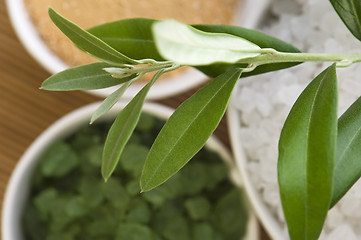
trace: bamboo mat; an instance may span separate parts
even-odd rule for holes
[[[12,171],[19,159],[27,148],[35,139],[39,135],[50,125],[62,116],[77,108],[93,102],[100,101],[100,98],[81,91],[75,92],[50,92],[39,90],[41,84],[49,75],[27,52],[22,46],[16,36],[10,23],[6,9],[5,0],[0,0],[0,207],[2,207],[2,202],[8,181]],[[197,89],[194,89],[183,94],[158,101],[158,102],[174,108],[193,93]],[[216,136],[228,147],[230,147],[226,122],[225,117],[216,131]],[[262,239],[269,239],[263,232]]]

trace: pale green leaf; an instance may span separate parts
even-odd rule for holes
[[[104,148],[102,160],[102,168],[101,170],[103,178],[106,180],[110,177],[119,161],[122,152],[125,146],[133,132],[141,115],[142,109],[146,96],[154,82],[157,80],[164,71],[165,70],[160,70],[155,74],[150,82],[144,87],[138,93],[127,105],[118,115],[111,127],[108,133]]]
[[[118,89],[108,96],[96,110],[92,115],[90,123],[92,123],[97,119],[107,112],[116,104],[127,89],[129,86],[131,82],[129,80],[128,82],[119,87]]]
[[[361,97],[339,118],[338,125],[337,149],[334,178],[334,187],[331,207],[339,201],[343,196],[361,176],[361,113]]]
[[[276,38],[255,30],[243,28],[238,26],[224,25],[194,25],[194,27],[202,31],[208,32],[219,33],[224,33],[240,37],[246,39],[251,42],[257,45],[261,48],[271,48],[276,50],[280,52],[285,52],[296,53],[301,52],[297,48],[288,43]],[[198,66],[197,69],[212,77],[215,77],[231,68],[243,67],[238,63],[230,64],[222,63],[218,63],[207,66]],[[249,76],[282,69],[291,67],[299,63],[273,63],[271,64],[266,64],[259,66],[254,70],[250,72],[246,72],[242,73],[242,77],[246,77]]]
[[[152,146],[146,160],[141,179],[141,187],[142,191],[148,191],[164,182],[181,168],[200,150],[219,123],[224,113],[234,86],[241,74],[241,70],[237,69],[233,69],[225,73],[214,79],[188,99],[178,108],[168,120],[162,129]]]
[[[165,59],[173,61],[179,64],[196,66],[207,65],[218,62],[231,63],[237,62],[238,60],[257,56],[259,54],[260,47],[252,43],[245,39],[232,35],[221,33],[212,33],[204,32],[185,24],[172,20],[157,21],[153,25],[153,29],[154,39],[158,50]]]
[[[52,20],[59,29],[78,47],[82,50],[99,59],[103,61],[113,65],[132,64],[136,64],[136,61],[128,57],[117,51],[113,48],[100,39],[86,31],[74,23],[68,20],[61,16],[61,15],[51,8],[49,8],[49,15]]]
[[[359,0],[330,0],[331,3],[338,14],[344,23],[355,37],[361,41],[361,1]]]
[[[155,45],[151,28],[153,23],[157,20],[140,18],[134,18],[132,19],[125,19],[96,26],[88,30],[88,31],[102,40],[118,51],[134,59],[142,59],[149,58],[157,60],[166,60],[161,57]],[[212,33],[218,33],[231,35],[245,39],[257,45],[262,48],[271,48],[281,52],[300,52],[299,50],[290,44],[268,35],[261,32],[236,26],[224,25],[191,25],[195,28],[201,31]],[[213,78],[232,68],[239,68],[239,64],[221,63],[204,66],[197,66],[198,69],[207,75]],[[267,64],[257,67],[254,71],[243,73],[242,77],[281,69],[293,66],[298,63],[275,63],[273,64]]]
[[[133,76],[122,78],[113,78],[110,74],[103,70],[103,69],[111,66],[105,63],[92,63],[89,64],[71,68],[55,74],[45,80],[42,84],[41,89],[56,91],[86,90],[91,90],[105,88],[120,84],[128,81],[136,77],[135,73]]]
[[[322,230],[323,224],[327,214],[332,196],[334,167],[337,131],[337,81],[336,77],[335,64],[334,64],[319,75],[307,86],[294,105],[286,121],[281,134],[279,145],[278,174],[278,178],[283,209],[289,232],[291,239],[313,240],[317,239]]]

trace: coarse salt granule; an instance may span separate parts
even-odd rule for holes
[[[239,111],[241,121],[240,138],[245,140],[242,146],[246,153],[248,164],[247,168],[251,181],[262,197],[265,204],[278,222],[287,239],[287,231],[282,212],[279,194],[276,171],[278,152],[278,142],[283,123],[292,106],[301,92],[311,80],[332,63],[305,63],[292,68],[248,78],[238,82],[235,92],[236,106]],[[317,53],[324,52],[361,52],[361,43],[354,38],[339,18],[328,1],[312,0],[274,0],[270,8],[272,18],[263,25],[261,30],[290,43],[304,51]],[[351,189],[341,201],[329,212],[324,229],[320,237],[320,240],[361,239],[361,182],[359,181]],[[337,71],[339,82],[339,116],[361,95],[361,67],[358,63],[354,65]]]

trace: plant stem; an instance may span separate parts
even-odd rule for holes
[[[156,71],[161,69],[168,68],[172,67],[174,64],[173,62],[159,62],[155,64],[153,64],[142,66],[136,66],[133,68],[128,70],[129,73],[144,73]]]
[[[251,70],[260,65],[273,63],[294,62],[336,62],[338,67],[345,67],[349,66],[354,63],[361,61],[361,53],[353,53],[347,54],[339,53],[341,54],[318,53],[293,53],[279,52],[272,49],[266,50],[268,49],[263,49],[263,53],[255,57],[241,60],[240,63],[249,63],[249,69]]]

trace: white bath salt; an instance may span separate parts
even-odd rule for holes
[[[306,63],[284,70],[243,79],[237,86],[235,92],[236,106],[239,111],[241,122],[240,137],[247,157],[249,176],[255,188],[274,217],[279,223],[287,240],[287,230],[284,219],[278,190],[277,175],[278,141],[283,124],[293,104],[306,85],[332,63]],[[349,32],[333,9],[329,1],[311,0],[274,0],[271,5],[271,10],[272,19],[266,21],[261,30],[282,40],[289,42],[303,51],[317,53],[327,52],[331,53],[344,52],[361,52],[361,43]],[[358,181],[339,203],[330,210],[326,220],[324,229],[320,237],[321,240],[336,240],[343,239],[352,240],[361,239],[361,181]],[[361,95],[361,64],[354,64],[353,66],[337,70],[339,93],[339,116]]]
[[[243,146],[244,150],[245,148],[246,153],[251,149],[253,150],[258,148],[262,146],[262,140],[258,141],[257,142],[257,137],[258,137],[261,135],[257,133],[261,130],[257,129],[250,129],[244,128],[246,129],[241,129],[240,133],[242,137],[242,139],[247,139],[247,141],[244,141]]]
[[[328,213],[328,220],[326,223],[325,227],[328,229],[333,229],[340,225],[344,222],[345,218],[344,214],[340,211],[339,207],[333,207]]]
[[[308,28],[299,27],[299,23],[302,22],[306,25],[309,25],[309,18],[308,18],[305,16],[292,16],[290,20],[290,29],[289,29],[293,36],[297,36],[300,39],[305,39],[308,33]],[[297,46],[300,48],[304,48],[304,46]],[[305,43],[305,41],[302,41],[302,43]]]
[[[338,240],[342,239],[353,240],[357,240],[359,239],[356,235],[353,230],[349,225],[345,224],[341,224],[336,227],[327,235],[326,239],[329,240]]]
[[[325,42],[325,52],[342,52],[343,47],[341,46],[340,45],[338,41],[334,38],[328,38]]]
[[[255,101],[253,101],[253,97],[256,93],[253,89],[246,87],[245,87],[241,89],[239,96],[237,100],[237,106],[244,106],[242,110],[245,113],[249,113],[255,110],[256,106]]]
[[[300,9],[299,7],[295,7],[295,3],[293,1],[287,0],[279,0],[279,4],[276,4],[272,5],[272,10],[275,14],[279,15],[282,13],[286,13],[284,12],[291,13],[299,13]]]
[[[271,108],[270,103],[267,97],[261,94],[257,94],[257,99],[254,100],[259,103],[256,107],[257,107],[257,109],[263,117],[268,117],[271,112],[272,109]]]
[[[361,202],[356,198],[354,194],[352,194],[352,190],[351,189],[350,194],[345,195],[339,203],[340,210],[345,216],[352,217],[352,216],[357,217],[357,216],[361,217],[360,213],[361,213],[360,209],[361,205]]]
[[[266,182],[274,182],[275,180],[273,176],[275,176],[277,174],[277,170],[276,166],[268,166],[264,164],[262,164],[258,170],[259,171],[261,172],[262,176],[261,176],[263,181]],[[269,152],[265,152],[263,153],[270,154],[270,152]],[[267,147],[263,147],[266,148],[267,150]],[[277,190],[276,187],[275,190]],[[276,164],[275,162],[274,164]],[[276,181],[275,183],[277,183]]]
[[[293,84],[295,85],[285,86],[280,86],[280,88],[276,96],[279,103],[284,104],[290,106],[294,105],[293,104],[297,99],[300,94],[304,88],[305,87],[299,84]]]
[[[263,195],[262,193],[264,200],[265,198],[265,203],[270,205],[272,206],[278,202],[280,201],[279,192],[278,193],[278,188],[270,188],[268,187],[263,189]]]
[[[361,235],[361,222],[357,222],[355,226],[354,228],[353,226],[353,229],[356,235],[359,236]]]
[[[352,187],[351,190],[353,191],[353,195],[357,198],[361,199],[361,181],[356,182]]]

